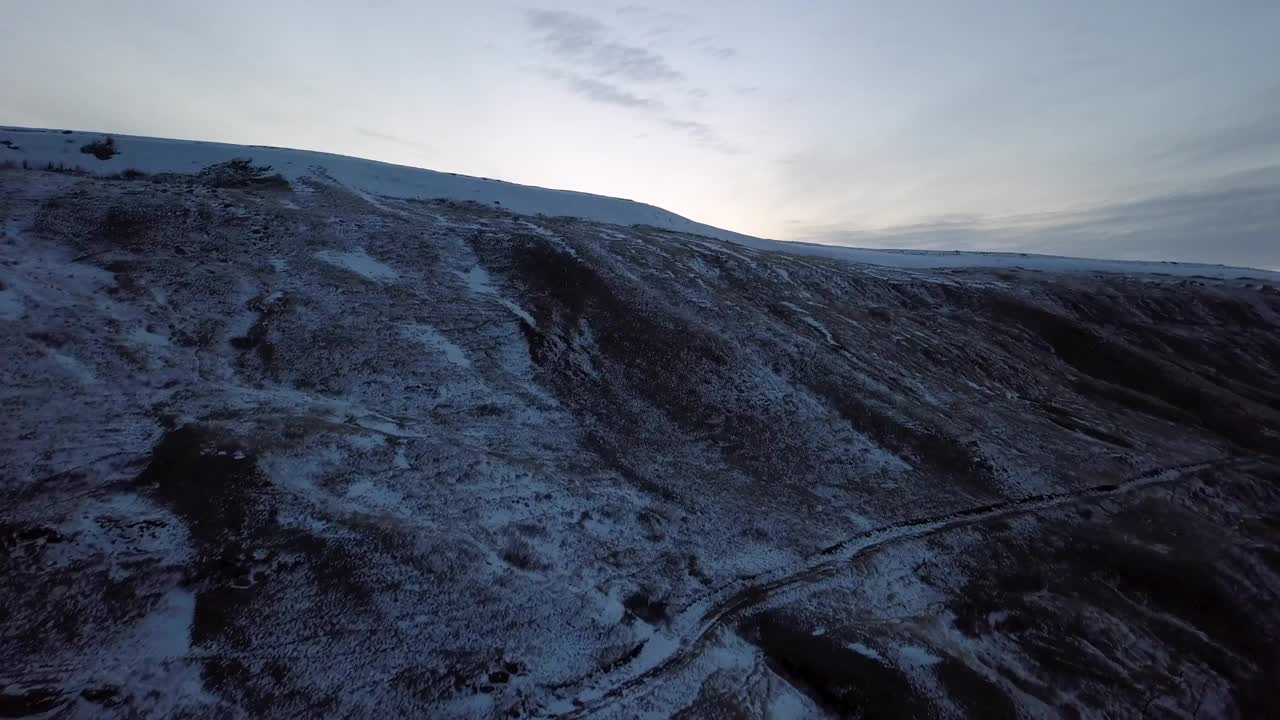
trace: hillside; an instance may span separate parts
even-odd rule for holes
[[[4,507],[0,711],[14,717],[639,717],[1261,717],[1275,715],[1280,633],[1280,290],[1273,273],[1225,268],[977,254],[902,253],[788,245],[717,231],[643,204],[297,151],[121,137],[107,161],[79,151],[98,134],[1,130],[0,171],[0,321]]]
[[[567,217],[618,225],[642,225],[723,240],[757,249],[901,268],[1007,268],[1078,272],[1153,273],[1180,276],[1223,278],[1254,277],[1280,281],[1280,273],[1247,268],[1172,262],[1161,263],[1089,259],[1015,253],[871,249],[766,240],[702,224],[657,207],[628,200],[576,192],[541,188],[311,151],[69,131],[0,127],[0,161],[42,169],[51,165],[105,176],[132,170],[148,173],[192,173],[216,164],[248,156],[292,181],[307,177],[328,179],[376,204],[378,197],[469,202],[520,214]],[[108,137],[116,144],[115,154],[102,158],[81,151],[85,146]]]

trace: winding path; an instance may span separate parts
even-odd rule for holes
[[[1232,456],[1212,460],[1154,468],[1114,483],[1091,486],[1075,491],[1033,495],[900,522],[865,531],[820,551],[803,563],[736,579],[683,609],[669,624],[668,633],[651,639],[631,657],[566,688],[562,688],[544,708],[548,717],[578,718],[588,715],[620,701],[644,694],[661,677],[681,669],[702,652],[714,630],[742,611],[757,607],[784,592],[830,577],[856,558],[896,542],[919,538],[1004,517],[1030,514],[1076,502],[1135,491],[1152,486],[1178,482],[1201,471],[1248,463],[1251,458]],[[655,642],[661,636],[666,642]]]

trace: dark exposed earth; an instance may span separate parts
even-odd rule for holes
[[[3,504],[0,516],[0,717],[445,717],[1278,718],[1280,710],[1280,288],[1270,279],[996,269],[904,269],[763,250],[667,230],[510,213],[472,203],[371,197],[323,176],[277,181],[237,169],[109,178],[14,167],[0,170],[0,374]]]

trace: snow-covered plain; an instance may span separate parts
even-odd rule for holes
[[[1015,268],[1054,272],[1153,273],[1169,275],[1220,278],[1250,277],[1280,280],[1280,272],[1190,263],[1119,261],[1017,253],[871,249],[768,240],[709,226],[653,206],[625,199],[536,187],[312,151],[119,135],[113,135],[121,153],[104,161],[79,152],[83,144],[103,138],[106,134],[39,129],[0,127],[0,141],[7,140],[20,149],[14,150],[0,146],[0,160],[25,161],[39,167],[51,162],[81,167],[99,175],[134,169],[149,173],[192,173],[214,164],[245,157],[270,166],[290,180],[323,174],[355,191],[373,196],[470,201],[522,214],[572,217],[608,224],[648,226],[724,240],[758,249],[900,268]]]
[[[0,514],[0,711],[32,717],[1126,717],[1274,717],[1280,552],[1274,519],[1280,512],[1280,288],[1265,277],[1137,272],[892,266],[684,232],[659,216],[620,217],[634,203],[509,185],[311,153],[122,138],[99,176],[41,169],[30,157],[94,168],[78,147],[97,135],[12,131],[0,151],[28,159],[0,169],[0,487],[7,500]],[[239,183],[232,171],[191,174],[235,157],[276,166],[289,183]],[[467,204],[459,187],[511,194]]]

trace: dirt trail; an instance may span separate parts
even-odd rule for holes
[[[781,594],[808,586],[831,576],[856,558],[899,541],[911,540],[1000,518],[1034,513],[1080,501],[1131,492],[1148,487],[1178,482],[1201,471],[1248,463],[1251,458],[1235,456],[1206,461],[1154,468],[1114,483],[1102,484],[1068,492],[1032,495],[931,516],[916,518],[869,530],[821,550],[799,566],[791,566],[737,579],[686,607],[670,623],[671,634],[663,644],[651,640],[627,661],[573,685],[574,692],[560,694],[557,701],[547,705],[547,716],[571,718],[587,716],[617,702],[644,694],[664,676],[683,668],[703,650],[714,630],[745,610],[758,607]]]

